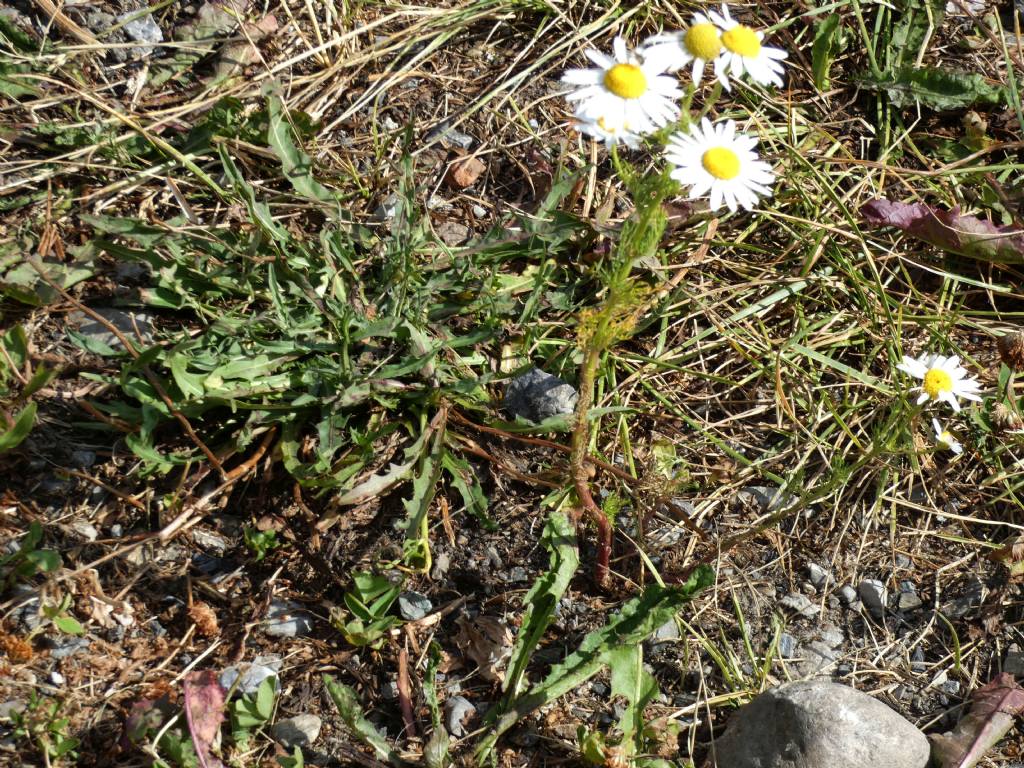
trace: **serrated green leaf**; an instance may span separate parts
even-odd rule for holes
[[[432,438],[430,451],[422,458],[419,470],[413,480],[411,496],[402,502],[406,512],[406,517],[400,525],[405,531],[406,536],[403,549],[403,559],[407,567],[422,574],[430,571],[431,559],[428,531],[428,511],[436,495],[438,482],[442,469],[442,461],[445,430],[443,424],[432,428]]]
[[[820,90],[827,90],[829,86],[829,72],[832,63],[840,50],[840,40],[839,33],[841,18],[836,12],[828,16],[825,20],[816,25],[815,37],[812,47],[812,69],[815,86]]]
[[[531,688],[528,693],[515,699],[510,709],[499,718],[489,733],[480,743],[475,753],[478,764],[482,764],[488,757],[501,735],[519,720],[540,707],[549,704],[596,674],[609,663],[611,653],[616,649],[640,644],[669,619],[700,590],[714,583],[714,572],[706,566],[701,566],[690,578],[685,585],[669,587],[654,585],[647,588],[640,596],[629,601],[603,627],[588,634],[575,652],[551,669],[545,680]]]
[[[312,201],[328,204],[340,215],[338,195],[314,179],[312,172],[313,165],[310,157],[296,146],[292,126],[281,99],[277,94],[271,94],[268,98],[268,142],[281,164],[284,176],[300,196]]]
[[[0,93],[10,99],[15,100],[25,96],[38,96],[39,92],[29,77],[30,69],[25,65],[8,62],[0,62]]]
[[[998,106],[1009,102],[1006,89],[1001,86],[990,85],[982,74],[935,67],[904,67],[885,78],[879,79],[868,78],[864,83],[870,87],[885,92],[894,106],[904,108],[918,104],[937,110],[956,110],[978,105]]]
[[[364,716],[356,694],[350,687],[338,682],[329,675],[323,675],[323,681],[343,720],[353,734],[373,749],[378,759],[385,760],[400,768],[406,764],[375,727]]]
[[[504,696],[496,710],[496,714],[507,711],[520,692],[521,683],[531,656],[551,622],[556,608],[578,567],[579,557],[574,526],[563,513],[555,511],[549,517],[541,536],[541,543],[549,552],[549,569],[534,582],[524,599],[525,613],[514,644],[505,680],[503,684]]]
[[[10,451],[19,445],[31,432],[35,419],[37,406],[34,402],[28,404],[14,419],[10,427],[0,433],[0,453]]]
[[[452,484],[459,493],[467,510],[488,530],[496,530],[496,524],[488,514],[488,500],[476,475],[473,471],[468,461],[455,455],[449,450],[445,450],[442,463],[450,478]]]

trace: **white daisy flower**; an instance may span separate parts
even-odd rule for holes
[[[961,454],[963,450],[963,446],[950,431],[944,429],[936,418],[932,418],[932,423],[935,434],[935,443],[938,448],[945,450],[949,450],[956,454]]]
[[[576,117],[584,121],[603,118],[609,125],[628,126],[631,132],[641,135],[648,134],[675,120],[681,111],[675,100],[683,95],[673,77],[664,76],[664,65],[646,61],[628,50],[623,39],[616,37],[613,44],[613,58],[592,49],[585,54],[597,67],[588,69],[569,69],[562,77],[563,82],[582,87],[567,95],[568,100],[577,102]]]
[[[714,125],[705,117],[700,124],[691,126],[689,135],[678,132],[669,137],[665,155],[666,159],[677,167],[669,173],[672,178],[690,187],[689,199],[710,195],[710,210],[716,210],[724,204],[734,213],[739,206],[752,211],[760,197],[770,197],[772,192],[769,186],[775,178],[769,164],[760,160],[754,149],[758,140],[743,134],[737,134],[735,122],[731,120]]]
[[[640,141],[640,137],[629,129],[628,125],[617,125],[612,121],[601,116],[596,119],[584,119],[576,121],[575,126],[579,131],[605,143],[610,148],[618,144],[624,145],[632,149],[638,148]]]
[[[690,27],[684,31],[664,33],[649,38],[641,47],[640,51],[645,60],[664,66],[666,71],[674,72],[684,68],[692,62],[692,78],[694,85],[699,85],[707,65],[715,60],[722,50],[721,33],[717,26],[705,15],[699,13],[694,15]]]
[[[754,81],[764,85],[773,84],[780,87],[784,84],[781,77],[784,70],[781,60],[787,58],[788,53],[781,49],[762,45],[764,33],[742,24],[731,17],[728,7],[723,2],[721,15],[713,11],[709,14],[714,23],[720,27],[723,50],[715,61],[715,74],[726,90],[730,89],[728,78],[730,74],[739,79],[746,71]]]
[[[958,356],[947,357],[942,355],[923,353],[919,358],[903,357],[897,369],[922,380],[922,386],[913,388],[922,390],[916,403],[921,404],[929,400],[939,400],[947,402],[957,413],[961,410],[958,398],[963,398],[967,400],[980,401],[980,385],[975,378],[967,376],[967,371],[960,365]]]

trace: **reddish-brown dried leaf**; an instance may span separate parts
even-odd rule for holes
[[[937,768],[972,768],[1007,732],[1014,724],[1014,720],[1024,709],[1024,689],[1016,683],[1013,676],[1007,673],[1001,673],[990,682],[972,694],[972,704],[969,714],[961,720],[953,731],[942,735],[929,736],[932,744],[932,759]]]
[[[217,740],[224,717],[225,691],[219,683],[217,673],[210,670],[189,673],[185,678],[184,689],[185,711],[189,729],[201,768],[223,768],[223,762],[209,754],[211,747]]]
[[[867,223],[876,226],[893,226],[916,238],[932,244],[947,251],[982,260],[1005,263],[1024,263],[1024,231],[1017,227],[997,225],[987,220],[970,215],[962,215],[958,206],[947,212],[922,203],[902,203],[878,198],[865,204],[859,211]]]

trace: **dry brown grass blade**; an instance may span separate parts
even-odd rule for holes
[[[71,19],[51,0],[32,0],[36,5],[64,32],[84,44],[92,46],[101,46],[100,42],[93,34],[76,23]]]

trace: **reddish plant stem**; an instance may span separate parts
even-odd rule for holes
[[[596,525],[598,536],[598,549],[594,572],[595,581],[600,586],[607,584],[612,543],[612,526],[607,517],[594,501],[589,486],[587,459],[590,434],[588,416],[593,400],[594,383],[603,348],[593,343],[586,350],[579,383],[579,397],[576,407],[576,421],[572,435],[570,462],[570,474],[583,512]]]

